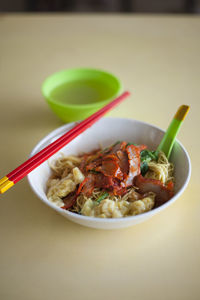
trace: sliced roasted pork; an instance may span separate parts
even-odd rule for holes
[[[134,177],[140,174],[140,150],[137,146],[131,145],[130,145],[126,147],[126,151],[128,156],[129,170],[128,174],[127,174],[126,178],[123,182],[122,184],[126,187],[132,186]]]
[[[139,175],[135,178],[134,182],[135,186],[139,188],[139,192],[144,194],[150,192],[154,192],[156,195],[156,206],[159,206],[168,201],[173,195],[172,189],[171,186],[172,185],[164,186],[161,181],[153,179],[146,178],[141,175]]]

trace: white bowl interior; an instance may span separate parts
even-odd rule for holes
[[[41,200],[67,218],[82,225],[90,227],[108,229],[112,229],[126,227],[143,221],[155,214],[169,205],[181,194],[187,185],[190,177],[190,172],[191,166],[189,157],[186,151],[180,142],[176,141],[171,156],[170,161],[174,163],[175,167],[175,176],[176,180],[175,187],[175,196],[162,206],[149,212],[136,216],[117,219],[104,219],[81,216],[62,209],[49,202],[46,196],[46,183],[51,173],[47,160],[28,175],[29,182],[33,190]],[[71,142],[50,158],[50,161],[56,159],[60,156],[60,152],[66,155],[76,155],[99,147],[100,144],[105,147],[119,140],[123,140],[140,144],[146,144],[149,149],[155,150],[165,132],[155,126],[137,120],[117,118],[103,118]],[[53,131],[38,143],[31,153],[31,156],[35,154],[69,130],[74,126],[74,122],[63,126]]]

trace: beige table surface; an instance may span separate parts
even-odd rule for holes
[[[110,115],[139,119],[155,124],[164,129],[180,104],[190,104],[191,109],[179,135],[179,139],[190,153],[192,161],[192,176],[188,187],[184,193],[172,206],[146,222],[126,229],[105,231],[85,228],[70,222],[42,203],[32,192],[25,179],[0,197],[0,300],[73,299],[128,299],[150,300],[165,299],[200,299],[200,217],[199,180],[200,144],[199,140],[200,80],[200,19],[196,17],[177,16],[87,15],[0,15],[0,177],[5,175],[25,159],[38,141],[51,131],[62,124],[50,110],[41,95],[40,86],[45,77],[54,72],[65,68],[86,66],[101,68],[111,71],[120,77],[126,88],[133,92],[131,98],[115,109]]]

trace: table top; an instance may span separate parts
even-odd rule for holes
[[[25,179],[0,197],[0,235],[1,239],[0,252],[0,299],[9,300],[70,299],[128,299],[153,300],[162,299],[200,299],[199,279],[200,275],[200,220],[199,215],[200,203],[198,194],[199,182],[199,121],[200,35],[200,18],[191,16],[115,15],[64,15],[43,15],[1,14],[0,19],[0,35],[1,39],[0,62],[0,135],[1,139],[0,154],[1,160],[0,177],[2,177],[25,160],[36,143],[52,130],[62,125],[61,121],[52,113],[43,99],[40,90],[42,81],[50,74],[59,70],[74,67],[93,67],[108,70],[120,77],[126,89],[132,91],[132,96],[113,111],[110,115],[144,120],[165,129],[180,104],[189,104],[191,108],[178,137],[190,154],[192,163],[192,177],[184,194],[171,206],[144,223],[126,229],[105,231],[82,227],[69,221],[46,206],[34,195]]]

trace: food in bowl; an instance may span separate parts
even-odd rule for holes
[[[96,149],[89,152],[78,155],[62,156],[50,163],[52,174],[47,182],[47,197],[49,201],[62,208],[81,215],[102,218],[119,218],[141,214],[160,206],[173,197],[174,193],[174,165],[170,163],[163,152],[149,150],[146,145],[139,145],[123,141],[119,141],[104,149]]]

